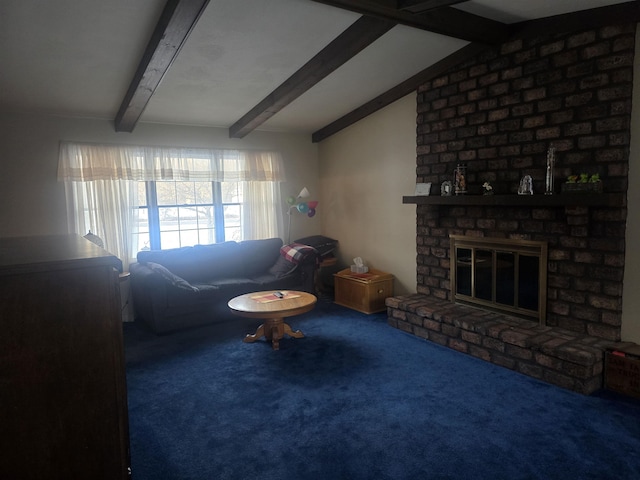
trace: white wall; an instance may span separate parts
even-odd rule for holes
[[[290,195],[296,195],[304,185],[313,193],[319,190],[318,176],[317,145],[312,143],[309,135],[284,134],[255,131],[243,139],[229,139],[227,129],[151,124],[140,123],[132,133],[116,133],[111,121],[26,114],[0,113],[0,140],[2,172],[0,176],[0,237],[57,234],[67,233],[66,205],[63,185],[57,181],[58,148],[61,140],[84,142],[130,144],[234,148],[260,148],[276,150],[282,152],[288,180],[281,185],[283,200]],[[320,233],[322,212],[320,207],[317,216],[311,219],[305,216],[303,221],[294,221],[292,238]],[[283,201],[283,212],[287,209]]]
[[[631,135],[627,201],[628,211],[626,229],[626,236],[625,269],[623,290],[622,340],[640,344],[640,252],[638,248],[640,244],[640,191],[638,187],[640,183],[640,34],[636,34],[636,41],[634,67],[635,74],[632,105],[631,126]]]
[[[395,276],[395,294],[412,293],[416,292],[416,206],[402,204],[402,195],[414,195],[416,179],[416,93],[409,95],[321,142],[319,151],[320,177],[322,196],[322,233],[339,241],[338,257],[344,266],[351,265],[353,257],[360,256],[369,267],[391,273]]]

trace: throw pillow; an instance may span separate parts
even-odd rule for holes
[[[283,244],[282,239],[278,238],[269,238],[271,239],[244,240],[238,244],[238,248],[241,253],[240,258],[236,257],[236,261],[243,266],[243,272],[244,276],[251,278],[258,275],[263,274],[274,264],[279,256],[279,251]]]
[[[162,265],[152,262],[146,262],[146,265],[153,271],[161,276],[168,281],[173,285],[181,289],[198,292],[198,289],[182,278],[174,274]]]
[[[293,272],[297,267],[297,265],[291,262],[282,256],[279,256],[275,264],[269,269],[269,273],[277,278],[280,278],[289,274]]]

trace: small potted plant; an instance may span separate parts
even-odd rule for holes
[[[578,175],[571,175],[567,177],[567,181],[562,184],[562,193],[602,193],[602,182],[598,173],[590,175],[586,173],[581,173]]]

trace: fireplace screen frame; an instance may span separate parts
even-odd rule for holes
[[[513,239],[478,237],[472,237],[460,235],[450,235],[450,273],[451,297],[453,302],[474,306],[488,310],[510,314],[525,318],[537,320],[541,326],[546,324],[548,242],[520,239]],[[519,260],[521,256],[538,258],[538,300],[537,311],[519,306]],[[499,254],[513,255],[514,261],[514,297],[513,306],[496,301],[498,257]],[[490,300],[479,298],[476,280],[478,276],[476,272],[476,255],[478,251],[491,252],[491,276],[492,280]],[[461,265],[471,267],[471,277],[470,294],[459,293],[457,267]],[[458,258],[459,249],[471,250],[471,258],[466,256]]]

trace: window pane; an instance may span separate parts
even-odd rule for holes
[[[146,187],[145,182],[137,182],[137,197],[138,205],[141,206],[147,206]]]
[[[197,207],[178,207],[179,223],[178,228],[181,230],[193,229],[194,230],[198,228]]]
[[[214,210],[212,206],[200,206],[196,208],[197,212],[198,224],[199,228],[214,228],[215,225],[214,220]]]
[[[198,237],[198,243],[205,245],[216,243],[215,232],[215,228],[200,228],[198,232],[199,232]]]
[[[137,234],[134,234],[134,249],[136,253],[140,251],[147,250],[151,250],[150,242],[150,238],[148,233],[141,233]]]
[[[239,227],[225,227],[225,241],[242,241],[242,229]]]
[[[134,218],[133,247],[134,253],[143,250],[148,250],[151,248],[149,230],[148,213],[148,209],[144,207],[134,209]]]
[[[243,203],[243,192],[242,183],[238,182],[221,182],[222,200],[223,203]]]
[[[162,249],[167,249],[176,248],[180,247],[180,231],[169,231],[167,232],[161,232],[161,241]]]
[[[140,232],[149,233],[148,208],[144,207],[134,209],[134,222],[136,226],[136,230],[139,234]]]
[[[237,227],[241,225],[241,205],[224,205],[224,221],[225,227]]]
[[[225,241],[242,241],[242,230],[241,215],[242,209],[241,205],[224,205],[224,223]]]
[[[213,187],[211,182],[194,182],[195,188],[195,195],[197,204],[213,204]]]
[[[197,182],[175,182],[177,201],[176,203],[180,205],[187,204],[191,205],[196,203],[195,184]]]
[[[160,226],[160,230],[162,231],[178,229],[178,208],[172,207],[162,207],[158,209],[159,214]]]
[[[156,188],[158,205],[177,205],[175,182],[171,181],[157,181],[156,184]]]
[[[198,234],[198,230],[180,230],[180,245],[178,245],[182,247],[187,246],[191,246],[195,245],[199,243]]]

